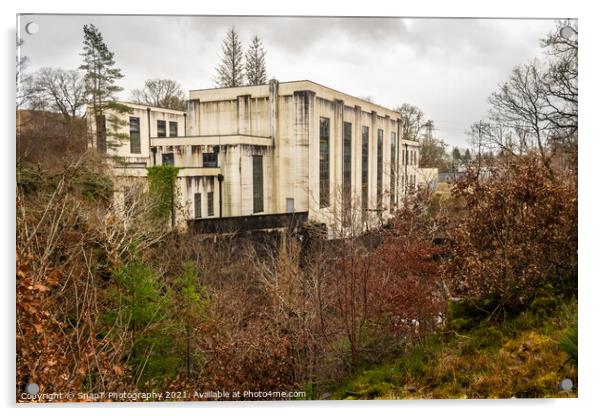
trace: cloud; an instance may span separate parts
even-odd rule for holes
[[[354,95],[372,97],[375,102],[392,107],[404,102],[418,104],[440,127],[440,135],[454,144],[464,145],[465,138],[462,132],[487,112],[487,97],[508,75],[512,67],[541,55],[539,40],[554,26],[551,20],[386,18],[316,17],[160,16],[109,16],[46,15],[42,16],[22,16],[22,26],[33,19],[40,25],[40,34],[33,36],[24,34],[23,54],[30,57],[30,71],[46,66],[76,68],[81,64],[82,26],[89,22],[98,26],[125,76],[120,83],[125,89],[121,98],[128,98],[130,90],[141,86],[146,78],[163,77],[177,79],[185,89],[208,88],[213,86],[213,77],[225,32],[234,25],[245,47],[255,34],[262,39],[267,50],[268,74],[281,80],[309,79]]]

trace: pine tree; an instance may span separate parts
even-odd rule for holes
[[[117,117],[112,117],[108,120],[112,132],[107,133],[104,110],[108,108],[119,113],[131,111],[129,108],[116,102],[115,95],[121,88],[115,82],[123,77],[121,70],[115,67],[114,53],[109,50],[100,32],[94,25],[90,24],[83,27],[84,35],[82,58],[84,62],[79,69],[84,71],[84,79],[86,86],[86,90],[95,120],[96,130],[97,147],[101,152],[106,152],[107,144],[107,136],[112,136],[118,139],[124,139],[121,134],[116,133],[121,125]]]
[[[261,85],[267,83],[267,73],[265,59],[266,52],[258,36],[254,36],[245,56],[246,59],[245,66],[247,81],[247,85]]]
[[[456,147],[454,147],[452,151],[452,157],[454,161],[461,161],[462,157],[460,152],[458,148]]]
[[[233,27],[228,32],[222,44],[222,53],[221,62],[217,68],[217,76],[215,80],[216,84],[220,87],[231,87],[242,86],[244,81],[243,49],[238,34]]]
[[[466,149],[466,150],[463,157],[463,162],[466,164],[470,163],[472,159],[471,157],[471,153],[470,153],[469,149]]]

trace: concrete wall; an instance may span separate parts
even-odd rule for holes
[[[253,215],[253,192],[252,157],[260,154],[263,158],[263,171],[264,210],[260,214],[287,213],[287,201],[293,201],[295,212],[309,211],[309,220],[327,223],[333,230],[341,224],[343,195],[343,125],[346,121],[352,125],[351,185],[349,196],[351,200],[353,223],[360,228],[372,227],[391,216],[391,134],[395,134],[398,142],[396,160],[396,197],[392,204],[398,205],[404,196],[403,185],[419,183],[418,155],[409,162],[402,153],[407,148],[418,154],[417,142],[399,140],[400,122],[398,113],[378,105],[308,81],[300,81],[280,83],[273,80],[267,85],[190,91],[187,114],[159,109],[151,109],[149,131],[147,107],[135,108],[135,114],[140,117],[142,157],[146,159],[146,165],[160,164],[163,153],[173,153],[175,165],[181,168],[178,181],[182,206],[191,219],[194,215],[194,193],[201,193],[203,202],[202,215],[206,215],[207,192],[214,192],[214,215],[219,217],[219,189],[218,174],[222,179],[222,216]],[[320,116],[330,119],[330,202],[328,207],[319,208],[319,128]],[[369,127],[369,151],[368,214],[361,210],[362,126]],[[377,213],[377,135],[380,128],[383,134],[382,210]],[[156,138],[156,119],[178,121],[178,133],[186,137],[169,138]],[[218,168],[203,167],[202,154],[211,152],[218,148]],[[117,155],[131,157],[128,144],[117,149]]]

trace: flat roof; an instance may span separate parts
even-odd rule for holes
[[[132,107],[140,109],[145,109],[149,108],[152,110],[157,111],[168,112],[176,114],[182,115],[186,112],[184,111],[171,109],[162,107],[158,107],[144,104],[136,103],[128,101],[119,101],[120,103],[125,104]]]
[[[296,80],[294,81],[290,81],[278,82],[279,86],[291,86],[291,84],[311,84],[321,89],[329,91],[334,95],[346,97],[356,105],[358,103],[362,103],[369,107],[375,107],[382,110],[390,116],[395,116],[399,117],[399,113],[396,111],[389,108],[362,98],[354,96],[326,86],[310,80]],[[214,92],[240,89],[241,91],[252,89],[256,89],[260,91],[266,91],[260,96],[265,96],[267,91],[265,90],[269,87],[269,83],[265,84],[246,86],[209,88],[189,90],[189,96],[192,97],[192,93],[199,92]]]

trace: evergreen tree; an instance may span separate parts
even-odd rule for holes
[[[463,162],[466,164],[470,163],[472,159],[471,156],[469,149],[466,149],[466,150],[463,157]]]
[[[100,31],[91,23],[83,26],[84,36],[82,57],[84,62],[79,68],[84,71],[84,79],[86,87],[86,92],[95,118],[97,147],[101,152],[106,152],[107,144],[107,136],[112,136],[118,139],[127,138],[115,132],[120,128],[120,123],[117,117],[112,117],[109,121],[111,131],[107,134],[104,113],[105,109],[111,109],[118,113],[129,112],[129,108],[116,102],[115,94],[123,89],[115,83],[123,77],[121,70],[115,67],[114,53],[109,50]]]
[[[131,348],[129,352],[128,362],[133,369],[135,378],[142,385],[148,381],[173,377],[183,362],[181,355],[174,346],[174,334],[175,326],[169,315],[169,299],[164,295],[165,287],[161,280],[150,268],[143,264],[135,262],[113,270],[112,274],[117,284],[115,288],[113,300],[117,303],[114,311],[110,311],[104,318],[112,326],[123,325],[121,329],[128,332],[131,340]]]
[[[199,362],[202,357],[193,344],[195,327],[205,319],[206,315],[206,310],[209,304],[209,298],[207,292],[207,288],[201,284],[200,279],[194,269],[194,264],[191,262],[186,262],[183,266],[183,273],[175,278],[175,289],[169,292],[171,297],[174,314],[174,318],[178,323],[178,339],[185,344],[182,349],[185,353],[185,362],[187,378],[189,379],[193,370],[194,364]]]
[[[457,147],[454,147],[452,151],[452,157],[454,161],[461,161],[462,159],[461,153]]]
[[[267,83],[267,73],[265,59],[266,52],[258,36],[254,36],[250,45],[246,53],[245,60],[246,58],[245,66],[247,81],[248,85],[261,85]]]
[[[221,62],[217,68],[217,76],[215,80],[216,84],[220,87],[231,87],[242,86],[244,82],[244,73],[243,50],[238,34],[233,27],[227,33],[222,45],[222,51]]]

